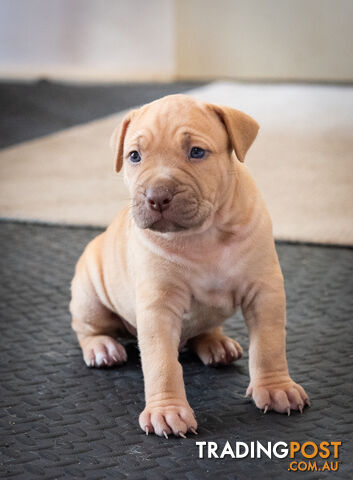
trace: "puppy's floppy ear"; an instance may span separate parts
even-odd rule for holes
[[[110,146],[113,151],[115,160],[116,168],[116,172],[119,172],[121,170],[123,163],[123,158],[124,142],[127,130],[135,111],[134,110],[125,115],[125,116],[119,124],[115,129],[110,139]]]
[[[210,105],[209,106],[212,110],[216,112],[225,126],[232,146],[238,159],[242,162],[244,162],[245,155],[255,139],[257,135],[259,127],[258,123],[250,116],[238,110],[226,106]]]

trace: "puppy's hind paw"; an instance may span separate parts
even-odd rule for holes
[[[121,364],[127,362],[127,355],[124,347],[111,337],[103,335],[98,335],[96,336],[88,337],[81,342],[81,344],[83,351],[84,361],[88,367],[108,367]]]
[[[192,346],[194,350],[205,365],[215,366],[222,365],[227,365],[241,358],[243,353],[243,349],[237,341],[217,332],[215,333],[204,334],[194,338],[192,341]]]

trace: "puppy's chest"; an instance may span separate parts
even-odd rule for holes
[[[193,280],[191,287],[192,293],[196,301],[207,306],[228,310],[229,304],[233,304],[233,282],[231,278],[226,277],[222,277],[213,273],[206,272],[202,272],[199,276]]]
[[[236,296],[232,286],[233,283],[231,278],[224,276],[220,276],[209,271],[207,275],[201,274],[196,278],[193,279],[191,289],[192,297],[189,311],[184,314],[182,334],[182,338],[189,338],[216,327],[222,324],[225,319],[231,316],[235,313],[237,307],[236,302]]]
[[[210,308],[219,310],[219,313],[228,316],[232,314],[236,308],[238,293],[244,282],[240,281],[243,276],[243,262],[230,250],[225,249],[218,255],[211,256],[195,269],[193,273],[190,277],[190,286],[194,300],[194,302]]]

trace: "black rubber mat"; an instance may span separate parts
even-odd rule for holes
[[[52,133],[77,124],[87,122],[131,107],[149,102],[165,95],[180,93],[198,86],[203,83],[187,82],[161,83],[123,83],[88,85],[57,83],[43,79],[35,82],[0,82],[0,149],[16,143]]]
[[[4,222],[0,224],[1,236],[1,299],[0,374],[1,381],[0,440],[1,453],[0,477],[30,480],[70,478],[107,479],[278,479],[295,477],[309,479],[330,478],[349,479],[353,477],[352,408],[353,345],[352,340],[352,303],[353,254],[351,249],[302,245],[278,244],[278,250],[285,277],[288,302],[288,359],[293,378],[305,386],[312,399],[312,407],[289,417],[273,413],[265,415],[256,409],[244,395],[248,380],[247,356],[233,366],[216,369],[205,367],[189,352],[182,353],[181,358],[189,401],[195,411],[199,425],[199,437],[188,435],[187,439],[148,437],[141,432],[137,422],[139,413],[143,407],[143,382],[136,343],[131,342],[127,348],[129,359],[124,367],[109,369],[89,369],[84,365],[79,347],[71,329],[68,308],[70,282],[76,260],[85,245],[99,230],[45,226]],[[288,472],[290,458],[199,459],[195,441],[215,441],[222,448],[227,440],[234,446],[236,441],[286,442],[295,441],[342,441],[339,470],[335,472]],[[226,330],[247,348],[248,340],[243,321],[237,316],[228,322]],[[324,462],[316,458],[319,466]]]

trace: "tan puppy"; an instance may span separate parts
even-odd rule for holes
[[[124,178],[131,196],[131,205],[122,211],[104,233],[89,243],[78,263],[72,285],[72,325],[77,334],[86,364],[93,367],[120,364],[127,360],[125,348],[115,339],[126,332],[137,334],[145,382],[146,406],[139,419],[141,428],[147,433],[184,435],[187,431],[195,431],[197,424],[186,397],[181,366],[178,360],[178,350],[188,341],[205,365],[227,364],[241,357],[242,349],[239,344],[222,333],[222,323],[241,306],[250,333],[250,384],[247,391],[259,408],[290,414],[290,409],[301,410],[310,401],[303,388],[290,378],[287,365],[285,339],[285,297],[283,279],[275,249],[270,218],[260,194],[242,162],[258,131],[258,125],[252,118],[237,110],[204,103],[182,95],[173,95],[158,100],[128,114],[113,136],[117,172],[124,166]]]

